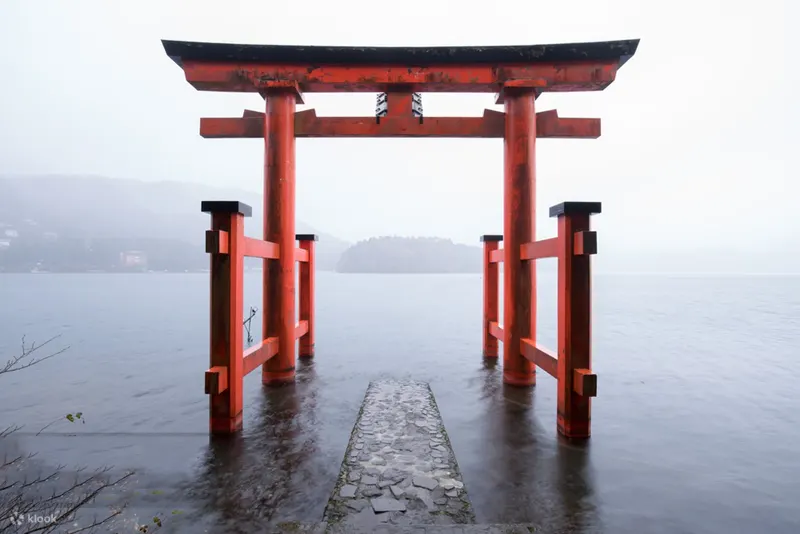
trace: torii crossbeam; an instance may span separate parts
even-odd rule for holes
[[[207,138],[259,138],[265,142],[264,241],[243,237],[241,219],[251,208],[236,202],[203,204],[211,212],[214,228],[207,237],[207,250],[212,253],[212,317],[211,368],[207,373],[206,388],[211,397],[211,431],[231,432],[241,428],[241,376],[261,365],[264,385],[294,381],[296,340],[300,338],[300,357],[314,354],[313,273],[313,236],[295,236],[295,139],[326,137],[447,137],[504,139],[504,235],[485,237],[484,357],[497,358],[498,340],[503,342],[503,374],[505,383],[523,387],[535,384],[535,364],[559,379],[558,429],[569,437],[589,437],[589,402],[596,389],[596,376],[590,371],[588,257],[596,251],[596,236],[588,229],[589,214],[599,212],[599,203],[564,203],[550,210],[559,220],[559,237],[535,242],[535,146],[537,138],[598,138],[601,133],[599,118],[560,118],[555,110],[536,112],[536,99],[545,92],[601,91],[614,81],[620,67],[635,53],[639,40],[589,43],[521,46],[401,48],[249,45],[162,41],[167,55],[183,69],[187,81],[198,90],[259,93],[266,101],[264,112],[245,110],[241,117],[200,119],[200,134]],[[535,270],[533,260],[545,257],[559,257],[559,347],[557,358],[536,346]],[[252,256],[264,258],[263,342],[243,355],[241,333],[236,333],[241,318],[241,257]],[[423,117],[420,92],[496,93],[504,112],[484,110],[481,117]],[[305,92],[380,92],[376,115],[361,117],[319,117],[313,109],[296,112]],[[504,262],[504,321],[502,327],[497,320],[497,262]],[[295,322],[295,261],[301,262],[301,322]],[[213,291],[215,281],[229,293]]]

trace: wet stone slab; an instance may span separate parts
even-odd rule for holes
[[[381,380],[369,385],[347,448],[336,486],[326,507],[324,521],[332,526],[349,527],[473,524],[475,519],[454,454],[429,385],[423,382],[392,380]]]
[[[438,525],[418,525],[402,526],[387,524],[361,528],[348,525],[337,525],[331,526],[326,523],[313,524],[291,523],[284,523],[278,525],[276,530],[269,530],[277,534],[408,534],[498,534],[563,534],[564,530],[543,530],[540,526],[531,524],[512,524]]]

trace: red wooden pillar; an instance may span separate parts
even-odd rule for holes
[[[300,248],[307,251],[307,261],[300,263],[299,270],[299,321],[307,321],[307,332],[299,339],[299,357],[314,357],[315,337],[314,333],[315,323],[315,243],[319,237],[313,234],[299,234],[295,237],[300,243]]]
[[[264,130],[265,138],[264,240],[279,244],[279,260],[264,260],[263,319],[263,339],[278,336],[278,353],[262,366],[262,384],[279,384],[295,381],[295,322],[295,150],[294,117],[297,96],[295,92],[286,88],[269,89],[265,95],[266,107]]]
[[[499,322],[499,263],[492,261],[492,253],[498,249],[500,243],[504,237],[500,235],[482,235],[481,240],[484,244],[483,267],[483,357],[488,358],[498,358],[498,339],[491,334],[491,322]]]
[[[597,202],[566,202],[550,208],[550,216],[558,218],[558,431],[568,438],[586,438],[590,437],[591,415],[591,397],[596,396],[596,376],[591,373],[591,298],[590,257],[597,249],[596,234],[590,231],[590,214],[601,213],[601,204]]]
[[[206,375],[206,393],[210,395],[210,433],[215,434],[230,434],[242,429],[243,395],[243,283],[244,217],[252,215],[250,206],[236,201],[205,201],[200,205],[203,212],[211,213],[211,229],[206,236],[206,251],[210,253],[211,286],[210,291],[210,368]]]
[[[506,90],[504,95],[505,113],[504,160],[504,308],[503,378],[506,385],[527,386],[535,384],[535,369],[532,363],[522,356],[520,348],[522,338],[535,339],[535,262],[521,261],[521,245],[535,240],[535,143],[536,139],[535,94],[533,89]]]

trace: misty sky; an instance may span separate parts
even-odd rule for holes
[[[529,44],[642,38],[638,52],[620,71],[616,81],[605,92],[548,94],[536,101],[539,110],[558,108],[560,115],[603,118],[603,136],[597,140],[539,140],[537,158],[537,202],[540,238],[554,234],[554,223],[546,217],[546,207],[564,200],[602,200],[604,214],[595,218],[603,250],[715,254],[716,249],[743,252],[790,248],[800,227],[794,207],[800,193],[796,180],[790,181],[785,154],[799,139],[793,125],[800,115],[787,90],[798,75],[785,71],[798,50],[798,38],[789,38],[788,23],[800,13],[788,0],[738,1],[707,0],[656,2],[634,0],[482,3],[433,1],[390,4],[384,2],[163,0],[0,0],[0,174],[92,174],[148,180],[178,180],[262,191],[262,143],[258,140],[203,140],[198,134],[200,116],[238,116],[244,108],[263,109],[263,100],[255,94],[202,93],[193,89],[163,50],[160,39],[279,44],[391,46]],[[297,142],[297,217],[323,230],[350,240],[385,234],[444,236],[475,245],[480,234],[502,232],[502,140],[304,139]],[[493,107],[493,95],[423,95],[426,116],[480,115],[485,107]],[[307,94],[304,108],[315,107],[320,115],[372,115],[376,96]]]

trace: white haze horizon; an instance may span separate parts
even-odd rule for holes
[[[155,182],[168,181],[238,189],[258,194],[262,191],[263,144],[257,140],[206,140],[199,137],[199,117],[238,116],[243,109],[263,109],[263,100],[256,95],[195,91],[163,50],[161,39],[262,44],[396,46],[537,44],[641,38],[637,53],[620,69],[616,81],[604,91],[545,95],[536,101],[538,110],[558,109],[561,117],[596,117],[602,119],[602,136],[596,140],[545,139],[537,141],[537,237],[555,236],[555,222],[547,217],[548,207],[566,200],[601,201],[604,212],[592,219],[601,244],[595,260],[598,270],[692,272],[800,272],[800,220],[795,209],[800,187],[789,175],[787,152],[796,145],[797,133],[789,128],[800,115],[787,90],[797,79],[796,69],[789,69],[790,51],[800,48],[787,26],[799,8],[782,0],[758,2],[708,0],[701,2],[642,3],[636,0],[579,1],[549,4],[509,1],[502,10],[434,0],[377,24],[373,1],[305,2],[300,10],[285,4],[245,1],[175,0],[107,1],[7,0],[0,4],[0,66],[4,75],[0,99],[0,175],[90,175]],[[297,143],[297,218],[329,234],[352,242],[379,235],[436,236],[475,246],[481,234],[502,233],[502,140],[440,139],[300,139]],[[423,94],[424,109],[427,116],[479,116],[485,108],[496,109],[492,95]],[[320,115],[371,115],[376,95],[370,94],[307,94],[304,109],[315,108]]]

